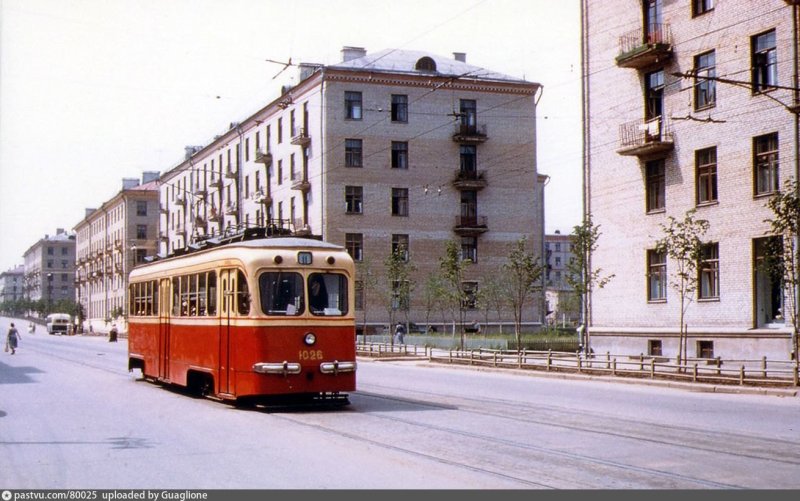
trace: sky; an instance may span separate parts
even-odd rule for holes
[[[22,263],[25,250],[60,227],[70,232],[84,217],[86,208],[96,208],[122,190],[122,178],[141,178],[142,171],[167,171],[182,161],[186,145],[202,145],[278,97],[281,85],[297,83],[295,67],[278,74],[282,66],[266,60],[337,64],[344,46],[364,47],[370,53],[386,49],[420,50],[451,57],[453,52],[466,52],[467,63],[544,85],[537,111],[538,171],[551,177],[546,189],[545,231],[570,233],[581,215],[580,16],[579,1],[519,0],[0,0],[0,272]]]

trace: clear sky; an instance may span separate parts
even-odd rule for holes
[[[385,49],[421,50],[451,57],[453,52],[466,52],[467,63],[543,84],[544,90],[538,109],[538,170],[551,178],[546,190],[546,231],[567,233],[579,222],[581,210],[580,38],[579,1],[541,0],[0,0],[0,272],[22,263],[22,253],[46,234],[54,234],[58,227],[70,231],[83,219],[86,207],[97,207],[120,191],[123,177],[141,178],[142,171],[166,171],[181,162],[186,145],[203,145],[278,96],[282,84],[296,83],[296,67],[275,77],[282,67],[266,60],[338,64],[343,46],[365,47],[369,53]]]

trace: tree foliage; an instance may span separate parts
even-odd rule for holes
[[[669,215],[667,224],[661,224],[663,235],[656,243],[656,251],[665,253],[674,265],[669,276],[669,284],[678,294],[680,303],[679,324],[679,346],[678,363],[686,359],[688,338],[685,317],[688,308],[698,287],[699,281],[699,268],[702,258],[702,253],[704,244],[702,239],[709,227],[709,221],[702,219],[695,219],[695,209],[686,212],[682,221]]]
[[[537,257],[526,249],[527,238],[523,237],[510,246],[507,262],[503,265],[504,275],[507,281],[509,294],[508,298],[514,314],[515,332],[518,349],[521,345],[521,328],[522,316],[526,302],[531,299],[536,291],[541,291],[541,280],[543,268]]]

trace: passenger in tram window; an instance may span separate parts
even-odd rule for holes
[[[310,293],[309,303],[312,313],[323,313],[328,306],[328,297],[325,282],[322,276],[315,274],[310,277],[309,284],[309,295]]]

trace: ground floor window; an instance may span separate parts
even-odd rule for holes
[[[710,359],[714,358],[714,348],[713,341],[705,340],[698,340],[697,343],[697,358]]]
[[[648,354],[651,356],[662,356],[662,340],[648,340]]]

